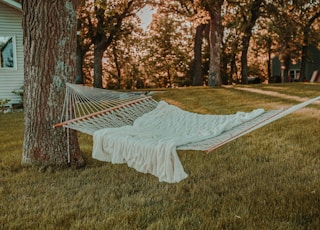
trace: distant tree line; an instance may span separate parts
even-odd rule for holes
[[[163,87],[178,85],[201,85],[218,86],[222,84],[240,83],[247,84],[249,76],[255,76],[264,81],[271,78],[271,60],[275,55],[280,57],[282,71],[282,81],[287,82],[290,61],[301,61],[300,81],[306,79],[305,72],[308,47],[312,44],[319,47],[320,29],[320,2],[315,0],[276,1],[262,0],[174,0],[168,1],[162,0],[154,1],[130,0],[107,1],[99,0],[94,1],[82,0],[78,8],[78,15],[77,82],[92,84],[96,87],[118,88]],[[156,9],[151,25],[145,31],[141,27],[138,12],[147,5]]]

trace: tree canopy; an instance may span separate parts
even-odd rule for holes
[[[272,77],[272,60],[275,56],[279,57],[283,67],[282,77],[284,81],[289,81],[288,73],[290,62],[301,62],[301,79],[310,79],[310,76],[304,76],[304,70],[308,57],[307,49],[310,45],[319,46],[318,41],[320,30],[319,26],[320,2],[312,0],[305,1],[231,0],[204,0],[140,1],[136,0],[128,1],[114,1],[86,1],[78,10],[82,16],[78,18],[81,32],[80,36],[84,42],[79,43],[91,61],[89,65],[83,67],[87,76],[96,87],[107,87],[126,88],[135,87],[135,82],[139,81],[143,85],[162,87],[170,86],[175,82],[179,85],[212,85],[229,84],[233,82],[248,84],[248,77],[257,76],[263,81],[267,80]],[[136,14],[147,5],[156,10],[151,24],[145,31],[139,26],[141,19]],[[133,66],[127,65],[132,62]]]

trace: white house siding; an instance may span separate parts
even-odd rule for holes
[[[14,36],[16,43],[16,68],[0,68],[0,99],[10,99],[9,104],[16,104],[20,102],[21,98],[13,93],[11,92],[14,90],[19,90],[23,85],[24,74],[23,65],[24,56],[23,55],[23,42],[22,19],[22,12],[12,8],[0,2],[0,36]]]

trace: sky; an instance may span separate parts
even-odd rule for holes
[[[142,10],[141,9],[138,13],[139,18],[140,17],[142,21],[141,25],[144,30],[146,30],[150,23],[151,23],[152,19],[152,14],[156,12],[156,9],[153,9],[149,6],[144,7]]]

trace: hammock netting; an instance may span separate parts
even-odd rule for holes
[[[91,135],[96,131],[102,128],[111,127],[119,127],[133,124],[134,120],[144,114],[152,110],[157,106],[157,102],[152,97],[141,94],[127,93],[101,89],[67,83],[66,86],[66,93],[63,110],[61,118],[61,123],[55,125],[55,127],[61,126],[79,131]]]
[[[200,150],[208,153],[225,144],[308,105],[320,99],[319,97],[310,100],[288,108],[268,111],[257,109],[247,113],[243,112],[227,115],[205,115],[188,112],[162,101],[158,102],[151,97],[141,93],[129,93],[95,88],[67,83],[66,94],[61,122],[54,127],[63,127],[76,130],[93,136],[94,142],[92,156],[96,159],[116,163],[126,163],[140,172],[149,173],[158,177],[160,181],[172,183],[178,182],[187,177],[177,154],[176,150]]]

